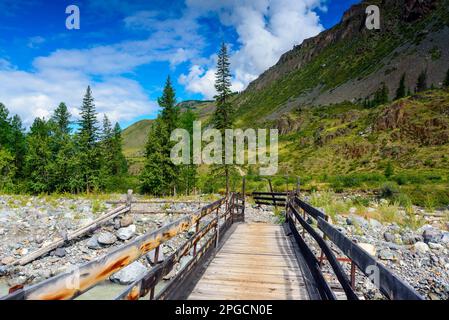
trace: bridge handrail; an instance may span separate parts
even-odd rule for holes
[[[323,238],[316,232],[314,228],[310,225],[302,218],[290,202],[288,205],[295,217],[300,223],[305,230],[313,237],[318,244],[325,255],[331,266],[334,272],[346,295],[349,300],[359,300],[353,289],[351,288],[348,277],[345,274],[341,265],[338,261],[334,254]]]
[[[392,300],[423,300],[425,299],[408,284],[403,281],[392,272],[364,250],[325,220],[326,216],[324,213],[314,208],[309,204],[301,200],[296,196],[294,196],[294,202],[308,214],[317,220],[318,227],[347,257],[353,261],[360,271],[372,281],[386,297]],[[376,275],[377,270],[377,277],[372,278]]]
[[[86,263],[72,270],[63,273],[39,283],[20,289],[9,295],[0,298],[0,300],[14,300],[18,299],[45,300],[65,300],[72,299],[82,294],[121,269],[138,259],[161,244],[192,227],[198,220],[214,211],[225,203],[226,198],[221,198],[190,215],[182,217],[175,221],[156,230],[147,233],[126,244],[119,247],[101,257]]]
[[[136,300],[150,293],[150,299],[154,299],[154,288],[175,266],[183,256],[186,256],[193,247],[212,230],[217,228],[221,218],[225,217],[225,224],[231,217],[234,206],[235,194],[231,194],[229,202],[230,204],[225,212],[216,216],[205,225],[188,240],[184,243],[172,254],[161,263],[156,265],[155,267],[128,286],[114,299],[119,300]],[[212,242],[218,235],[216,231],[214,233],[198,251],[194,250],[194,255],[193,260],[201,257],[210,246]],[[169,285],[157,294],[157,298],[163,296]]]

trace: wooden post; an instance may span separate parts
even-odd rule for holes
[[[216,210],[217,224],[216,222],[215,231],[215,237],[216,235],[215,243],[215,247],[218,247],[219,237],[219,218],[218,220],[219,214],[219,206]]]
[[[301,178],[297,177],[297,183],[296,190],[296,194],[299,198],[300,190],[300,179]]]
[[[275,197],[273,193],[272,182],[271,184],[271,179],[268,179],[270,191],[272,193],[273,201],[275,208],[277,207]]]
[[[242,183],[242,210],[241,215],[242,213],[243,222],[245,219],[245,205],[246,183],[246,178],[244,175]]]
[[[130,188],[127,192],[127,198],[126,202],[127,206],[131,209],[132,199],[133,190],[131,189]]]
[[[196,224],[195,233],[196,234],[197,234],[199,230],[200,220],[201,219],[199,219]],[[194,247],[193,253],[193,257],[195,257],[197,252],[197,242],[195,242]]]
[[[355,284],[356,278],[355,280],[356,271],[356,267],[353,261],[351,259],[351,272],[350,276],[351,282],[351,286],[355,291]]]

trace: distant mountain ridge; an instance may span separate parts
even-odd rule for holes
[[[346,101],[360,101],[374,94],[382,82],[386,84],[392,98],[404,71],[407,75],[406,86],[413,92],[418,76],[423,70],[427,70],[429,84],[440,86],[449,65],[449,0],[372,0],[362,2],[353,6],[345,12],[340,23],[295,47],[281,57],[277,64],[267,70],[249,85],[247,89],[236,97],[235,103],[239,111],[240,125],[244,126],[273,120],[301,105],[324,105]],[[381,8],[381,30],[368,30],[365,26],[366,6],[376,4]]]

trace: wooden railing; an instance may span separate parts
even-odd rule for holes
[[[355,291],[355,266],[359,269],[363,275],[369,278],[385,297],[396,300],[420,300],[424,299],[411,286],[403,281],[392,272],[364,250],[329,223],[327,215],[300,199],[297,194],[292,192],[288,196],[286,207],[286,221],[295,240],[299,247],[314,280],[318,291],[322,299],[335,301],[336,297],[322,273],[321,269],[323,260],[328,261],[348,300],[354,300],[358,299]],[[315,240],[321,250],[320,257],[315,256],[305,239],[306,232]],[[341,261],[347,261],[351,263],[351,281],[344,271]],[[331,241],[347,258],[336,257],[327,240]],[[318,230],[309,223],[308,218],[315,220]],[[323,236],[319,234],[318,229],[322,232]]]
[[[229,198],[222,198],[204,207],[192,214],[184,216],[177,220],[156,230],[149,232],[97,259],[93,260],[74,269],[63,273],[39,283],[22,288],[0,299],[5,300],[60,300],[73,299],[87,291],[110,276],[154,249],[158,251],[161,244],[195,226],[196,230],[195,235],[185,243],[172,255],[165,261],[133,284],[117,298],[128,299],[141,297],[151,290],[151,298],[154,298],[154,288],[161,278],[168,273],[178,261],[192,249],[194,254],[189,264],[192,265],[211,250],[212,244],[216,244],[220,237],[240,214],[238,212],[239,195],[231,194]],[[167,297],[169,292],[168,288],[165,292],[157,293],[159,298]],[[207,221],[206,224],[200,229],[200,221]],[[206,240],[199,249],[200,240]],[[155,257],[159,256],[156,251]],[[221,209],[224,213],[220,214]]]

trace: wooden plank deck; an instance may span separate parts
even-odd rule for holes
[[[239,224],[209,265],[207,269],[190,294],[189,299],[198,300],[284,300],[288,299],[301,300],[308,300],[309,298],[304,282],[302,271],[296,259],[293,247],[281,226],[265,224]]]

